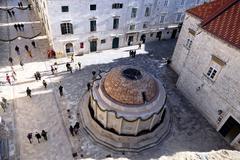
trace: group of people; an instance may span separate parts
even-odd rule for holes
[[[20,2],[18,2],[18,6],[19,8],[23,8],[23,4],[20,0]]]
[[[42,130],[41,134],[37,132],[36,131],[35,135],[36,138],[38,142],[39,144],[42,137],[43,137],[46,142],[48,140],[47,136],[47,132],[44,130]],[[29,143],[32,143],[33,139],[33,133],[29,133],[28,132],[27,137],[29,141]]]
[[[14,27],[16,31],[24,31],[24,24],[20,23],[22,24],[17,23],[19,24],[14,24]]]
[[[30,50],[28,45],[25,45],[24,47],[30,57],[32,58],[32,54],[31,50]],[[20,49],[16,44],[15,49],[15,50],[18,56],[20,56]],[[31,43],[34,49],[35,47],[36,49],[36,45],[35,41],[32,41]]]
[[[8,15],[11,17],[15,17],[15,13],[14,10],[10,11],[12,10],[7,10]]]
[[[34,76],[36,80],[41,80],[41,75],[39,71],[38,71],[34,73]]]
[[[79,134],[78,133],[78,129],[79,131],[80,126],[79,122],[76,122],[74,126],[70,125],[69,130],[72,136]]]
[[[136,55],[136,50],[129,50],[129,56],[134,58]]]

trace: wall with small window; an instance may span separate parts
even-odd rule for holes
[[[193,105],[209,122],[216,130],[221,124],[221,119],[219,122],[219,111],[221,111],[222,120],[227,114],[232,114],[240,120],[240,110],[239,106],[240,102],[240,74],[239,70],[240,66],[240,50],[224,41],[201,29],[197,29],[192,23],[196,22],[196,26],[200,23],[195,17],[188,17],[187,21],[191,21],[183,24],[183,28],[177,43],[177,46],[174,52],[172,64],[176,67],[179,67],[179,77],[177,83],[177,87]],[[191,48],[187,50],[184,44],[189,36],[193,37],[192,41],[193,41]],[[179,54],[178,56],[174,54]]]

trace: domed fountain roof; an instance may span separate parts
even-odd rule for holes
[[[145,96],[145,101],[150,102],[157,94],[158,88],[157,83],[153,77],[142,70],[136,67],[130,66],[121,66],[119,67],[113,68],[106,76],[103,82],[103,87],[108,96],[115,100],[116,101],[124,104],[135,105],[139,105],[144,104],[144,98]]]

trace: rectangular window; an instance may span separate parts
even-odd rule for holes
[[[148,7],[146,7],[145,12],[145,17],[151,16],[150,15],[150,8]]]
[[[135,28],[135,24],[131,24],[129,29],[132,30],[136,29]]]
[[[214,79],[215,75],[216,77],[217,71],[217,70],[211,66],[208,71],[207,74],[208,77],[212,79]]]
[[[176,16],[176,22],[180,22],[181,21],[182,13],[178,13]]]
[[[147,28],[147,23],[144,23],[143,26],[144,29]]]
[[[165,8],[167,5],[168,7],[168,0],[165,0],[164,3]]]
[[[119,18],[114,18],[113,21],[113,29],[118,29],[119,25]]]
[[[132,18],[136,18],[137,10],[137,8],[132,8],[131,17]]]
[[[91,4],[90,6],[90,10],[96,10],[96,4]]]
[[[123,8],[123,4],[121,3],[115,3],[113,4],[112,5],[112,9],[119,9]]]
[[[103,44],[107,42],[105,41],[107,40],[103,39],[101,40],[101,44]]]
[[[165,19],[165,15],[162,15],[160,18],[160,23],[164,23]]]
[[[59,26],[61,26],[61,31],[63,35],[66,34],[73,34],[73,27],[71,23],[63,23]]]
[[[96,20],[91,20],[90,23],[90,30],[91,32],[96,31]]]
[[[69,10],[68,6],[62,6],[61,9],[62,7],[62,12],[69,12]]]
[[[186,0],[181,0],[181,3],[179,4],[184,5],[185,1]]]

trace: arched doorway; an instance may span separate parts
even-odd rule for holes
[[[120,38],[117,37],[113,38],[112,45],[113,50],[114,48],[118,48],[119,46],[119,39]]]
[[[73,45],[72,43],[68,43],[65,45],[66,51],[66,53],[73,53],[74,52]]]
[[[140,41],[142,41],[142,43],[145,43],[146,37],[146,35],[144,34],[142,35],[141,36]]]
[[[160,32],[157,32],[156,39],[157,37],[160,42],[162,35],[162,31],[158,31]]]

